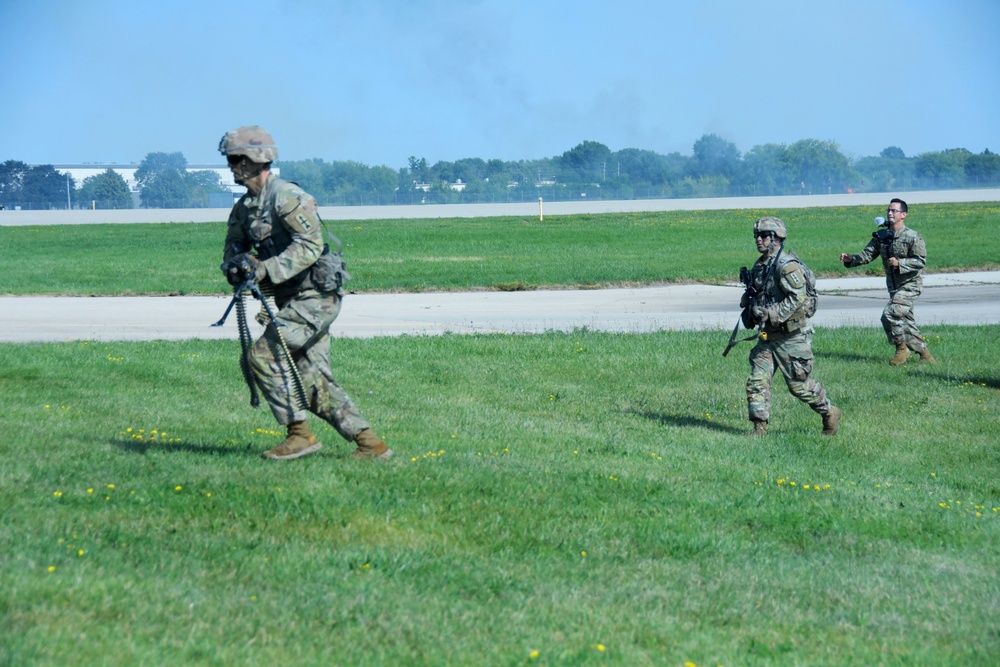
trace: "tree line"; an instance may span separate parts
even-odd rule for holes
[[[962,148],[928,152],[909,157],[898,146],[887,147],[876,156],[849,159],[834,141],[804,139],[791,144],[762,144],[742,154],[734,144],[715,134],[705,134],[694,143],[691,156],[632,148],[613,151],[600,142],[585,141],[558,156],[533,160],[504,161],[496,159],[467,158],[430,164],[425,158],[409,157],[407,167],[370,166],[355,161],[287,160],[276,163],[283,178],[297,182],[323,205],[499,202],[544,200],[673,198],[883,192],[1000,186],[1000,156],[987,149],[978,154]],[[11,160],[0,165],[0,205],[34,208],[66,208],[68,182],[70,199],[103,208],[131,208],[133,199],[123,178],[112,170],[84,179],[78,192],[71,178],[48,165],[34,166]],[[225,192],[215,171],[189,171],[182,153],[149,153],[136,170],[140,206],[152,208],[208,207],[214,193]]]
[[[76,181],[71,174],[57,171],[51,164],[30,166],[20,161],[8,160],[0,164],[0,205],[5,208],[42,209],[75,207],[105,209],[132,209],[137,202],[124,177],[110,167],[101,173],[84,178],[78,190]],[[187,171],[187,161],[181,152],[169,153],[148,153],[135,172],[138,191],[138,204],[145,208],[204,208],[210,205],[212,193],[229,193],[222,185],[218,173],[207,170]]]

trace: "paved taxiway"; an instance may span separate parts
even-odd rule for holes
[[[346,295],[341,315],[331,328],[333,337],[364,338],[382,336],[487,333],[535,333],[588,328],[592,330],[634,332],[680,329],[714,330],[732,328],[739,314],[740,285],[684,284],[621,289],[552,291],[374,294]],[[234,314],[222,328],[209,326],[221,317],[231,298],[219,297],[0,297],[0,342],[50,342],[76,340],[125,340],[234,339],[238,336]],[[1000,271],[925,275],[925,289],[916,306],[916,319],[922,327],[935,324],[1000,324]],[[820,308],[812,323],[817,326],[880,326],[879,318],[888,296],[881,276],[819,280]]]

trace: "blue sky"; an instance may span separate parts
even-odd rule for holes
[[[275,136],[283,159],[348,160],[400,168],[411,155],[433,162],[465,158],[534,159],[556,156],[588,139],[613,149],[636,148],[690,155],[694,141],[715,132],[744,152],[761,143],[789,144],[803,138],[835,141],[851,158],[871,155],[895,145],[909,155],[950,148],[1000,152],[1000,3],[995,0],[756,0],[750,1],[596,0],[214,0],[155,2],[140,0],[6,0],[0,4],[0,160],[15,159],[30,163],[140,162],[149,151],[182,152],[191,164],[221,164],[216,145],[225,131],[245,124],[261,124]]]

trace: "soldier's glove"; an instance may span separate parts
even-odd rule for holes
[[[756,323],[763,325],[767,325],[767,313],[766,309],[760,306],[756,306],[752,308],[753,319]]]
[[[221,269],[224,273],[229,283],[234,286],[238,285],[249,279],[255,282],[259,282],[267,275],[266,270],[262,263],[254,255],[247,253],[243,253],[235,256],[221,265]]]
[[[242,281],[239,275],[239,269],[232,259],[221,264],[220,269],[231,286],[239,285]]]

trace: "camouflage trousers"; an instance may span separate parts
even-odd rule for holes
[[[746,384],[749,418],[753,421],[769,421],[770,413],[772,379],[776,370],[780,370],[791,394],[820,414],[826,414],[832,406],[822,385],[812,377],[814,360],[811,344],[811,333],[797,332],[793,334],[768,333],[766,339],[759,339],[749,356],[751,374]]]
[[[922,288],[914,286],[904,286],[890,293],[890,299],[881,316],[881,322],[886,334],[889,343],[896,346],[904,342],[909,349],[919,353],[928,346],[915,323],[914,314],[914,301],[920,296]]]
[[[298,294],[285,303],[280,303],[276,318],[285,325],[279,329],[295,362],[306,398],[306,405],[302,406],[287,357],[281,345],[274,324],[268,324],[262,336],[255,342],[251,356],[251,363],[258,386],[279,424],[284,425],[305,420],[308,411],[327,421],[347,440],[353,441],[358,434],[371,427],[343,389],[335,380],[331,372],[329,328],[338,315],[341,307],[340,297],[335,294],[323,294],[310,290]]]

